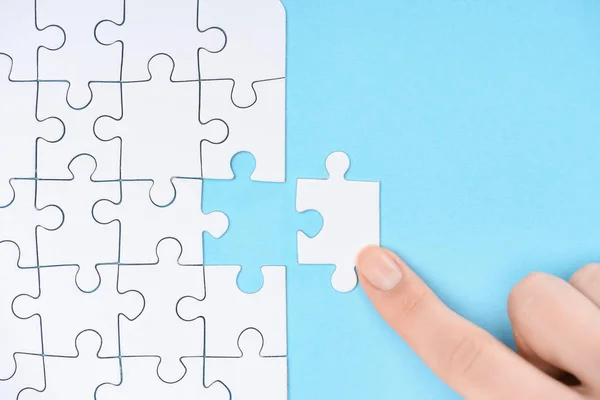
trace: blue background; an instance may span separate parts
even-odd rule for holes
[[[222,240],[205,239],[206,263],[230,262],[244,266],[239,285],[249,291],[261,287],[260,264],[288,265],[289,370],[291,400],[347,399],[457,399],[377,316],[360,288],[346,295],[335,292],[330,285],[331,266],[297,266],[296,232],[300,227],[314,233],[319,230],[320,216],[295,214],[295,184],[298,177],[325,177],[324,159],[331,151],[347,151],[353,163],[348,177],[381,181],[382,243],[399,252],[450,306],[512,346],[505,304],[510,288],[530,271],[543,270],[566,278],[584,263],[600,260],[600,2],[593,0],[571,1],[539,0],[520,1],[418,0],[284,0],[288,15],[288,120],[287,131],[288,181],[284,184],[258,184],[247,179],[252,160],[243,156],[235,159],[237,178],[233,187],[213,180],[205,183],[204,209],[226,211],[233,225]]]

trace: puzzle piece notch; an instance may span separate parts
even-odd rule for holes
[[[66,38],[63,29],[53,24],[39,30],[36,19],[35,1],[11,0],[3,0],[0,16],[0,55],[4,54],[10,57],[12,67],[7,76],[14,81],[35,81],[38,77],[37,71],[38,61],[38,48],[56,50],[64,45]]]
[[[18,264],[21,257],[20,248],[13,242],[0,242],[0,369],[0,381],[10,379],[17,369],[15,353],[27,353],[42,354],[42,338],[40,318],[22,319],[13,314],[12,305],[14,298],[24,293],[30,296],[39,296],[40,290],[37,269],[24,269]]]
[[[144,300],[142,294],[136,292],[118,293],[117,288],[118,266],[104,266],[100,269],[101,283],[96,291],[89,293],[82,292],[75,284],[76,267],[69,266],[40,268],[40,296],[36,298],[25,295],[18,296],[14,301],[13,306],[14,313],[20,318],[29,318],[34,315],[41,315],[43,326],[44,349],[47,354],[68,357],[76,356],[75,338],[82,332],[88,330],[96,331],[104,339],[100,357],[115,357],[119,355],[118,321],[121,314],[131,320],[138,317],[143,309]]]
[[[45,386],[45,376],[43,356],[39,355],[18,353],[14,355],[14,361],[16,365],[16,369],[12,375],[6,379],[0,379],[0,394],[3,399],[15,399],[19,398],[20,393],[26,390],[42,391]]]
[[[221,237],[227,229],[229,221],[225,214],[218,212],[212,212],[205,215],[202,211],[202,180],[196,179],[177,179],[173,180],[177,193],[175,200],[169,205],[165,207],[156,206],[150,199],[148,195],[152,182],[144,181],[122,181],[122,200],[119,204],[108,201],[100,201],[94,206],[93,213],[95,219],[101,223],[108,223],[114,220],[119,220],[121,227],[121,262],[128,264],[139,264],[150,263],[155,260],[157,244],[163,239],[169,237],[177,238],[184,249],[179,261],[183,265],[196,265],[203,264],[202,232],[207,232],[217,238]]]
[[[199,0],[199,21],[201,29],[216,26],[222,28],[227,36],[227,42],[223,50],[214,54],[203,52],[199,53],[200,75],[203,80],[213,80],[230,79],[235,82],[232,95],[233,102],[240,107],[248,107],[258,99],[252,87],[253,83],[286,76],[286,11],[280,0],[259,0],[250,2],[245,0]]]
[[[203,187],[203,201],[205,209],[210,210],[217,209],[226,213],[232,222],[227,231],[221,238],[215,239],[204,235],[205,265],[242,265],[242,270],[237,279],[238,288],[247,293],[254,293],[263,286],[263,276],[260,270],[263,265],[285,265],[296,260],[289,257],[296,254],[295,238],[299,227],[309,234],[316,235],[322,227],[322,219],[318,212],[311,210],[304,213],[297,213],[295,206],[295,187],[271,182],[254,182],[250,178],[255,169],[255,159],[250,153],[242,152],[234,155],[231,165],[235,177],[233,181],[205,179]]]
[[[297,239],[299,264],[334,264],[335,270],[332,279],[332,286],[339,292],[349,292],[356,287],[358,280],[355,270],[355,258],[362,248],[368,245],[379,245],[380,231],[380,193],[379,182],[348,181],[344,177],[350,166],[350,161],[346,153],[336,152],[329,155],[326,161],[326,167],[329,174],[329,179],[297,179],[297,210],[301,212],[312,209],[319,211],[324,219],[323,230],[312,239],[299,230]]]
[[[8,80],[12,62],[10,58],[0,54],[0,121],[2,121],[2,129],[0,129],[0,207],[8,205],[13,200],[13,193],[9,186],[10,178],[35,178],[36,141],[39,137],[49,140],[58,140],[62,135],[63,131],[62,124],[56,118],[43,125],[36,120],[35,112],[36,106],[37,82],[15,82]]]
[[[19,246],[21,253],[20,264],[29,267],[38,265],[36,241],[36,229],[41,228],[49,230],[56,229],[62,224],[63,218],[62,212],[58,207],[52,206],[45,207],[41,209],[37,208],[35,204],[36,182],[33,180],[26,180],[14,179],[10,181],[11,188],[15,191],[14,199],[9,206],[0,209],[0,241],[13,241]]]
[[[123,83],[123,118],[119,120],[108,118],[100,118],[96,125],[96,133],[101,140],[109,140],[119,137],[122,143],[122,162],[121,166],[123,179],[136,180],[150,180],[154,182],[150,195],[156,205],[166,205],[171,203],[175,197],[175,191],[172,180],[176,178],[201,178],[200,150],[202,141],[209,141],[215,143],[223,142],[227,136],[226,125],[221,121],[214,120],[201,124],[199,113],[200,95],[200,85],[199,81],[176,82],[171,79],[175,66],[173,59],[165,54],[151,58],[148,66],[152,79],[141,82]]]
[[[285,94],[286,83],[285,79],[279,79],[257,83],[256,90],[259,95],[258,99],[250,108],[241,108],[232,103],[231,94],[233,82],[229,80],[211,81],[201,81],[201,91],[200,116],[201,120],[222,120],[227,124],[228,134],[226,140],[221,143],[202,142],[201,152],[202,174],[204,178],[219,179],[234,179],[231,163],[234,156],[240,152],[250,152],[256,160],[256,166],[251,178],[256,181],[275,182],[284,182],[286,173],[285,164],[286,157]]]
[[[128,0],[125,4],[125,18],[120,22],[104,21],[97,26],[96,33],[99,42],[105,45],[110,46],[118,42],[124,43],[124,52],[122,76],[124,81],[143,81],[149,78],[147,67],[148,62],[157,54],[168,54],[174,58],[177,67],[173,72],[174,79],[178,81],[193,80],[199,80],[198,63],[198,53],[205,53],[209,54],[219,52],[225,47],[227,39],[225,33],[219,28],[212,26],[204,30],[198,29],[198,5],[197,0],[178,0],[167,2],[159,0]],[[196,13],[186,12],[192,5]]]
[[[37,234],[39,265],[46,266],[75,265],[79,268],[76,277],[76,284],[83,292],[92,292],[100,286],[99,265],[116,264],[119,260],[119,223],[100,224],[93,218],[92,211],[94,204],[101,200],[119,201],[120,197],[120,183],[115,181],[105,182],[97,181],[94,177],[97,170],[97,161],[89,155],[83,154],[72,160],[67,166],[72,178],[64,180],[38,180],[37,201],[38,206],[47,206],[59,203],[64,216],[63,223],[58,230],[39,230]]]
[[[40,80],[48,81],[64,81],[69,83],[67,100],[70,106],[77,109],[82,109],[89,105],[93,97],[91,82],[120,82],[122,50],[117,46],[110,47],[104,46],[97,41],[94,33],[96,25],[102,20],[123,18],[123,0],[105,0],[96,2],[73,0],[47,0],[37,2],[37,17],[40,25],[55,24],[64,29],[66,39],[64,45],[59,49],[54,51],[40,50],[38,66]]]
[[[201,265],[182,266],[177,262],[182,253],[181,244],[176,239],[170,238],[161,240],[157,248],[158,261],[154,264],[146,265],[121,265],[119,273],[119,292],[136,291],[143,294],[145,301],[145,306],[140,316],[133,321],[121,320],[120,325],[121,348],[123,356],[143,356],[154,355],[159,356],[158,375],[161,380],[168,383],[179,382],[186,374],[185,367],[182,363],[183,357],[202,357],[204,353],[203,341],[204,335],[204,322],[200,319],[190,323],[177,318],[176,307],[178,300],[185,296],[204,298],[204,271]]]
[[[287,357],[264,357],[260,355],[264,342],[264,338],[258,330],[251,328],[246,330],[239,336],[238,343],[242,356],[225,358],[211,357],[206,357],[206,382],[221,382],[226,385],[230,392],[232,399],[241,400],[267,399],[269,400],[288,399]]]
[[[21,393],[19,400],[45,399],[49,400],[62,399],[95,399],[96,389],[104,383],[117,384],[121,381],[119,358],[103,358],[99,356],[104,345],[103,339],[98,332],[91,330],[86,330],[77,335],[75,345],[76,353],[73,357],[53,356],[45,356],[46,372],[46,386],[42,392],[28,389]]]
[[[70,176],[66,166],[77,156],[83,154],[89,154],[97,160],[97,169],[95,173],[95,180],[120,180],[121,146],[118,139],[106,141],[99,139],[95,133],[95,123],[100,117],[113,118],[120,118],[122,114],[121,91],[121,83],[95,83],[90,85],[94,93],[93,100],[88,107],[79,110],[71,107],[66,101],[69,86],[68,82],[41,82],[38,88],[36,118],[44,123],[59,118],[63,126],[63,135],[56,141],[41,140],[38,144],[37,153],[37,163],[38,179],[64,179]]]
[[[205,283],[206,293],[203,299],[185,297],[180,300],[177,306],[177,312],[180,318],[186,321],[194,321],[202,317],[205,322],[205,356],[234,357],[242,356],[238,344],[238,338],[243,331],[251,327],[260,331],[265,338],[265,344],[261,352],[261,356],[287,356],[287,322],[286,299],[286,268],[282,266],[266,266],[262,268],[264,279],[264,284],[261,290],[252,294],[241,292],[237,286],[236,281],[241,268],[237,266],[205,266]]]
[[[221,383],[217,383],[205,388],[204,381],[204,358],[186,358],[182,360],[185,365],[187,371],[182,380],[172,384],[166,383],[159,379],[156,373],[159,361],[156,357],[122,357],[123,371],[123,382],[119,385],[104,385],[99,388],[97,395],[97,400],[120,400],[143,399],[214,400],[230,400],[229,390]]]

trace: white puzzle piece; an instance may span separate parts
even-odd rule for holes
[[[240,356],[240,350],[237,344],[240,334],[247,328],[254,328],[260,331],[264,338],[265,342],[261,352],[261,356],[287,356],[286,268],[282,266],[266,266],[262,268],[264,283],[261,290],[253,294],[244,293],[237,287],[237,277],[241,269],[239,266],[205,266],[206,293],[204,299],[185,297],[179,302],[177,310],[180,317],[187,321],[193,321],[202,317],[205,321],[205,351],[207,356],[232,357]]]
[[[48,229],[57,229],[61,224],[63,219],[61,210],[54,206],[50,206],[43,209],[39,209],[35,207],[36,191],[36,182],[32,180],[12,180],[11,185],[14,190],[14,199],[8,207],[4,208],[0,208],[0,241],[13,241],[18,245],[21,251],[20,265],[29,266],[38,266],[36,239],[36,231],[43,228]]]
[[[205,377],[207,383],[219,381],[226,385],[231,394],[231,399],[240,400],[284,400],[288,398],[287,357],[261,357],[260,352],[264,344],[260,332],[254,329],[248,329],[239,336],[239,347],[242,352],[242,357],[225,358],[207,357],[205,365],[206,370]]]
[[[119,20],[123,18],[123,0],[84,1],[80,0],[37,0],[37,21],[39,26],[43,28],[50,25],[58,25],[64,30],[66,37],[64,45],[56,51],[41,49],[39,55],[39,79],[52,81],[61,80],[69,81],[68,100],[69,104],[76,108],[83,108],[92,100],[92,93],[89,86],[90,82],[115,82],[120,81],[122,51],[120,46],[105,46],[95,40],[95,26],[104,19]]]
[[[160,0],[124,0],[125,18],[120,20],[106,21],[100,24],[97,29],[97,36],[100,42],[109,45],[121,40],[124,44],[123,81],[141,81],[149,78],[147,67],[148,61],[157,54],[169,54],[175,61],[174,80],[198,80],[198,53],[207,53],[217,52],[224,48],[226,39],[224,33],[212,25],[202,32],[198,28],[198,0],[171,0],[167,2]]]
[[[63,130],[59,120],[55,119],[44,124],[38,122],[35,117],[37,82],[12,82],[8,79],[11,63],[10,58],[0,55],[0,207],[6,205],[11,202],[13,194],[8,181],[12,178],[35,178],[36,141],[37,137],[43,137],[47,140],[56,140],[60,138]]]
[[[123,381],[119,386],[105,385],[99,388],[96,399],[101,400],[217,400],[230,400],[229,392],[223,384],[218,382],[208,388],[204,386],[204,358],[187,358],[182,361],[187,369],[184,379],[172,384],[166,383],[157,377],[156,371],[160,360],[155,357],[124,357],[122,361],[123,371]]]
[[[201,29],[217,26],[224,30],[227,37],[227,42],[223,50],[215,54],[200,52],[200,75],[202,79],[232,79],[235,83],[232,94],[232,100],[238,107],[247,107],[254,103],[260,94],[254,92],[252,84],[258,81],[286,77],[286,11],[280,0],[199,0],[199,20]]]
[[[121,262],[128,264],[141,264],[153,262],[156,258],[156,247],[161,240],[168,237],[174,237],[181,243],[183,250],[179,263],[186,265],[197,265],[203,263],[203,253],[202,238],[203,232],[208,232],[216,238],[221,237],[228,228],[228,220],[225,214],[218,212],[204,214],[201,207],[202,181],[198,179],[173,179],[177,194],[174,202],[166,207],[160,207],[153,204],[148,195],[152,183],[147,181],[123,181],[122,186],[122,200],[118,205],[108,201],[101,201],[94,208],[93,214],[98,222],[107,223],[119,219],[121,227]]]
[[[105,141],[100,140],[94,133],[94,128],[96,120],[101,117],[120,118],[122,113],[121,100],[121,85],[117,83],[95,83],[91,85],[94,94],[93,100],[89,106],[81,110],[72,109],[66,102],[68,83],[62,82],[42,82],[39,86],[37,106],[37,119],[44,121],[52,117],[60,119],[64,126],[64,133],[60,140],[53,142],[42,140],[38,141],[37,160],[38,178],[45,179],[59,179],[71,177],[67,167],[70,161],[80,154],[91,154],[97,161],[98,165],[94,175],[96,180],[118,180],[120,176],[120,156],[121,148],[119,140]]]
[[[71,357],[51,356],[45,356],[46,374],[46,387],[40,392],[29,389],[21,393],[18,400],[33,400],[94,399],[96,390],[101,384],[106,383],[118,384],[121,379],[119,358],[99,358],[98,354],[102,354],[103,340],[95,331],[85,331],[76,338],[77,354]]]
[[[326,161],[326,167],[329,174],[329,179],[297,179],[297,212],[316,210],[323,216],[323,230],[316,237],[310,238],[302,232],[297,232],[299,264],[333,264],[336,268],[332,278],[332,287],[341,292],[348,292],[355,288],[358,280],[355,270],[355,258],[362,248],[368,245],[379,245],[380,235],[380,195],[379,182],[348,181],[344,177],[350,166],[350,161],[346,153],[336,152],[329,155]]]
[[[259,99],[249,108],[239,108],[231,102],[230,94],[234,83],[228,80],[216,81],[201,81],[201,100],[200,117],[202,121],[218,119],[225,121],[228,128],[228,136],[224,142],[216,144],[206,141],[202,143],[202,174],[204,178],[219,179],[234,179],[234,174],[231,168],[231,160],[235,154],[244,151],[251,152],[256,161],[256,167],[250,179],[258,181],[277,182],[285,182],[285,138],[285,79],[278,79],[254,84]]]
[[[103,118],[97,122],[96,132],[100,138],[107,140],[117,137],[122,137],[122,179],[152,179],[155,184],[150,195],[156,204],[168,204],[174,198],[174,190],[170,180],[175,177],[199,178],[201,174],[200,163],[200,144],[203,139],[218,142],[226,138],[226,128],[217,122],[204,125],[200,123],[199,114],[200,89],[199,82],[174,82],[169,79],[174,66],[173,60],[166,56],[158,56],[152,60],[149,66],[153,76],[150,81],[123,84],[123,118],[118,121],[108,118]]]
[[[116,202],[120,200],[120,182],[100,182],[93,180],[96,168],[96,161],[88,155],[83,155],[74,159],[69,165],[72,176],[69,180],[38,180],[37,207],[43,207],[59,204],[64,215],[63,224],[56,230],[39,229],[37,233],[39,264],[43,266],[77,265],[79,270],[75,281],[82,291],[94,291],[100,283],[97,266],[101,264],[116,264],[119,260],[119,223],[101,224],[93,219],[92,210],[95,203],[103,199]]]
[[[204,353],[204,324],[202,320],[197,320],[191,323],[184,321],[177,316],[176,309],[177,302],[184,296],[200,298],[204,297],[204,278],[203,267],[199,265],[184,266],[177,264],[182,251],[180,243],[174,239],[165,239],[159,243],[157,250],[158,263],[149,265],[137,264],[120,266],[118,290],[122,292],[134,290],[142,294],[145,300],[145,306],[140,316],[133,321],[121,319],[120,326],[121,349],[124,356],[139,356],[156,355],[161,359],[157,373],[164,382],[177,382],[186,374],[184,366],[181,362],[181,357],[202,357]]]
[[[58,26],[49,26],[44,29],[39,29],[36,20],[36,0],[3,0],[0,4],[0,54],[4,53],[11,57],[13,62],[10,78],[14,80],[37,80],[38,47],[43,47],[50,49],[58,49],[64,44],[65,38],[64,32]],[[0,88],[0,95],[4,92]],[[29,98],[32,102],[35,98]]]
[[[85,330],[93,330],[101,334],[103,345],[99,355],[103,357],[114,357],[119,355],[118,320],[120,313],[130,319],[136,318],[143,309],[143,296],[137,292],[117,293],[118,265],[100,267],[101,284],[96,291],[89,293],[82,292],[75,284],[76,267],[49,267],[40,269],[40,295],[37,299],[27,295],[21,295],[14,300],[13,311],[19,318],[28,318],[39,313],[42,318],[44,349],[46,354],[65,356],[75,356],[77,352],[75,346],[75,337]]]
[[[39,282],[37,269],[24,269],[19,266],[20,250],[14,242],[0,242],[0,376],[0,380],[6,380],[14,374],[16,366],[13,358],[15,353],[28,353],[41,354],[42,350],[41,322],[38,316],[28,319],[21,319],[13,314],[12,305],[14,298],[22,294],[33,296],[39,296]],[[4,400],[6,397],[0,396]]]
[[[17,367],[15,374],[8,379],[4,379],[0,378],[0,398],[4,400],[10,400],[17,399],[20,393],[28,389],[39,391],[43,390],[45,386],[44,361],[42,355],[28,354],[16,354],[15,359]]]

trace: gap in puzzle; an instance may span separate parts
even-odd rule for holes
[[[203,234],[226,239],[230,222],[226,210],[202,213],[203,185],[211,181],[232,181],[232,157],[241,152],[251,153],[256,163],[250,179],[275,184],[285,182],[286,13],[279,0],[0,0],[0,399],[92,400],[137,399],[288,399],[286,280],[286,265],[261,265],[264,283],[257,293],[243,293],[236,284],[242,265],[204,265]],[[344,177],[351,164],[346,153],[332,153],[325,162],[329,178],[297,180],[296,211],[317,210],[324,221],[320,233],[311,236],[299,231],[296,246],[299,264],[333,264],[332,288],[345,293],[358,284],[353,259],[362,246],[379,243],[379,182],[348,181]]]

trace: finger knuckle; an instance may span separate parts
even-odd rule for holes
[[[487,341],[475,336],[463,336],[452,349],[448,356],[446,368],[450,373],[458,378],[468,378],[475,374],[480,369],[479,365],[483,355],[489,345],[488,341]]]

